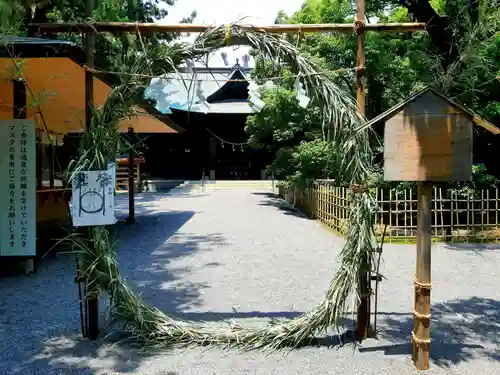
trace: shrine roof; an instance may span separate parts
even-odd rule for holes
[[[218,73],[207,70],[199,71],[174,73],[152,79],[150,85],[146,90],[145,97],[156,101],[156,109],[165,114],[171,113],[171,109],[193,112],[217,114],[249,114],[254,112],[248,101],[248,90],[249,80],[245,72],[237,66],[232,69],[227,67],[225,72],[218,69]],[[198,84],[209,106],[203,106],[196,92]]]
[[[60,82],[65,79],[62,70],[52,74],[52,70],[56,70],[62,66],[46,59],[51,58],[65,58],[78,65],[78,73],[72,78],[77,82],[81,82],[81,85],[76,84],[75,92],[84,90],[83,79],[83,68],[85,61],[85,55],[83,49],[78,45],[68,40],[12,36],[2,36],[0,40],[0,65],[12,64],[11,59],[15,58],[26,59],[25,70],[33,71],[32,77],[36,77],[40,69],[40,74],[50,72],[49,76],[54,77],[51,82],[45,81],[44,85],[58,85],[67,86],[66,82]],[[148,103],[144,102],[134,108],[136,112],[128,118],[124,118],[120,123],[120,131],[127,131],[129,126],[134,128],[135,132],[148,133],[173,133],[185,131],[184,129],[175,123],[172,119],[160,112]],[[106,73],[96,73],[94,83],[95,92],[104,100],[116,81],[116,77]],[[75,108],[83,110],[82,103],[76,99],[80,97],[76,94],[55,98],[51,101],[47,101],[46,105],[63,106],[67,108]],[[76,121],[76,117],[70,120],[76,123],[77,127],[69,127],[67,117],[53,123],[57,124],[57,132],[62,129],[65,131],[78,132],[83,130],[80,121]],[[54,104],[57,98],[59,104]],[[70,100],[74,100],[69,104]]]
[[[396,115],[401,110],[415,100],[430,92],[436,95],[445,101],[464,115],[468,116],[473,123],[484,128],[494,135],[500,134],[500,129],[494,125],[478,116],[471,110],[460,104],[459,104],[437,90],[431,87],[427,87],[412,96],[394,106],[361,126],[358,130],[363,130],[381,121],[385,121]]]

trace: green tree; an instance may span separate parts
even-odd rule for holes
[[[380,22],[410,22],[415,20],[428,23],[427,33],[366,33],[366,67],[367,117],[371,118],[379,114],[428,84],[437,85],[453,99],[464,104],[483,117],[500,125],[500,58],[499,42],[500,36],[500,0],[486,0],[478,6],[475,0],[406,0],[402,1],[380,0],[368,0],[366,4],[368,21],[377,17]],[[318,34],[305,34],[299,41],[296,34],[288,36],[300,49],[313,57],[324,67],[331,71],[337,83],[345,88],[346,92],[355,95],[355,75],[353,71],[335,72],[343,68],[353,68],[356,64],[356,42],[354,34]],[[276,20],[280,23],[322,23],[353,22],[355,14],[355,8],[350,0],[306,0],[301,8],[289,17],[281,11]],[[485,162],[492,173],[500,176],[500,170],[494,162],[500,141],[490,134],[478,128],[475,132],[475,152],[476,162]]]
[[[317,178],[328,178],[330,170],[333,148],[331,144],[323,140],[320,109],[311,102],[307,108],[302,108],[299,104],[293,87],[295,80],[283,66],[257,59],[253,77],[258,83],[264,83],[271,76],[281,76],[278,87],[262,90],[261,97],[266,105],[260,112],[248,117],[245,129],[249,137],[249,145],[256,148],[264,148],[275,156],[268,168],[278,179],[291,181],[300,186],[306,186]]]
[[[32,23],[59,22],[76,22],[85,20],[85,0],[0,0],[0,17],[2,21],[3,33],[27,35],[27,24]],[[94,5],[94,20],[99,21],[142,22],[152,22],[168,15],[168,8],[175,5],[175,0],[95,0]],[[120,65],[128,51],[140,49],[140,44],[135,36],[125,34],[121,36],[100,33],[96,36],[95,45],[95,56],[96,64],[102,69],[110,71],[121,70]],[[154,46],[163,41],[169,41],[179,36],[174,33],[168,33],[160,35],[148,36],[143,38],[144,44],[148,47]],[[81,35],[73,34],[44,35],[55,38],[59,37],[82,44]],[[193,13],[179,22],[190,23],[196,16],[196,10]]]

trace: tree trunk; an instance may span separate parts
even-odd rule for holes
[[[25,6],[25,16],[23,19],[23,24],[24,28],[27,32],[29,37],[41,37],[36,30],[30,30],[27,26],[31,23],[46,23],[50,22],[50,21],[47,15],[53,9],[55,5],[49,2],[45,2],[43,3],[37,4],[33,11],[31,6]],[[54,34],[44,33],[43,36],[47,38],[54,38],[55,36]]]
[[[453,36],[452,31],[449,27],[449,23],[445,17],[440,17],[432,7],[428,0],[399,0],[400,4],[407,8],[408,10],[418,22],[424,22],[427,26],[427,31],[438,51],[442,59],[442,66],[445,71],[458,58],[459,54],[456,46],[453,42]],[[471,6],[474,1],[477,7],[477,0],[471,0]]]

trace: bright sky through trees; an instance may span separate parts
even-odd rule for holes
[[[192,10],[197,10],[197,16],[194,23],[199,24],[217,25],[234,22],[241,20],[243,23],[256,24],[273,24],[277,14],[280,10],[284,10],[287,14],[291,14],[300,9],[304,0],[177,0],[174,6],[169,8],[169,16],[158,22],[163,23],[178,23],[184,16],[191,14]],[[227,52],[230,65],[235,63],[238,57],[241,65],[241,56],[248,52],[249,47],[241,47],[237,49],[229,48],[222,49]],[[218,66],[224,66],[219,53],[210,59],[209,65],[213,67]],[[192,40],[196,34],[191,34],[191,36],[183,39]]]

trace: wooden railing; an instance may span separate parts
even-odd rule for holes
[[[118,164],[116,171],[116,191],[123,190],[128,191],[128,186],[129,182],[128,177],[128,166]],[[140,165],[136,164],[134,167],[134,180],[137,187],[140,186]]]
[[[457,242],[500,242],[500,198],[499,189],[480,190],[464,192],[436,187],[433,192],[431,229],[434,240]],[[303,190],[279,188],[280,196],[309,216],[318,220],[340,234],[346,234],[350,210],[350,192],[348,188],[337,187],[327,180],[314,182],[312,188]],[[416,189],[397,191],[393,189],[383,189],[376,188],[372,189],[377,202],[377,210],[374,214],[374,228],[377,235],[381,236],[386,225],[386,238],[388,242],[414,242],[416,237],[417,219],[417,212]]]
[[[129,180],[128,178],[129,174],[128,165],[128,158],[120,158],[116,160],[116,191],[128,191]],[[140,165],[144,162],[144,158],[140,157],[136,157],[134,160],[134,173],[135,191],[139,191],[141,184],[141,180]]]

